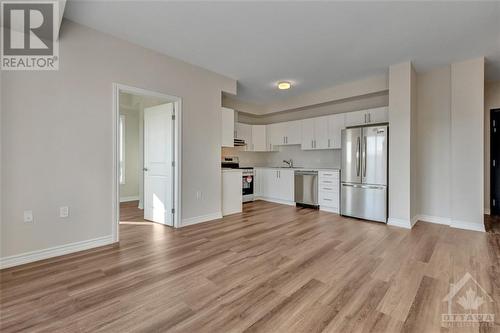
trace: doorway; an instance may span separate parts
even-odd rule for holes
[[[500,109],[491,109],[490,112],[490,194],[490,214],[493,216],[498,216],[500,212],[499,205],[500,207],[500,136]]]
[[[113,184],[114,206],[113,233],[117,241],[119,237],[119,230],[118,226],[120,222],[146,225],[152,222],[174,228],[180,226],[180,155],[181,139],[180,135],[181,99],[177,97],[134,87],[118,84],[114,84],[114,124],[115,138],[113,146],[114,152]]]

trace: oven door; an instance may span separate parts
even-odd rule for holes
[[[252,175],[243,175],[242,180],[243,195],[253,195],[254,191],[254,176]]]

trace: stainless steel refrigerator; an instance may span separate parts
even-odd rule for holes
[[[388,126],[384,125],[376,126],[354,128],[350,128],[342,130],[342,152],[341,187],[341,215],[348,216],[387,223],[387,208],[388,150]]]

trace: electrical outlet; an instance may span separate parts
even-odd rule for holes
[[[202,196],[202,192],[201,191],[197,191],[196,194],[196,198],[197,200],[201,200]]]
[[[61,218],[65,218],[69,217],[69,207],[67,206],[63,206],[59,208],[59,217]]]
[[[33,213],[31,210],[26,210],[25,212],[24,210],[24,215],[23,219],[25,223],[32,223],[34,222]]]

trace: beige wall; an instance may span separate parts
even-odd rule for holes
[[[221,208],[220,138],[221,128],[221,90],[236,94],[236,81],[68,21],[64,21],[60,41],[60,70],[51,72],[2,72],[2,206],[2,221],[1,256],[5,257],[71,243],[111,236],[112,200],[112,104],[113,82],[144,88],[182,98],[182,219],[218,214]],[[26,225],[22,220],[23,210],[33,209],[35,223]],[[70,206],[70,218],[62,220],[57,217],[58,206]],[[201,199],[196,200],[196,191],[203,191]]]
[[[466,226],[472,228],[484,229],[483,219],[484,207],[484,129],[484,57],[451,64],[451,203],[451,226]]]
[[[484,139],[485,143],[484,156],[484,206],[486,212],[489,212],[490,208],[490,148],[490,109],[500,108],[500,81],[495,82],[486,82],[485,87],[485,106],[484,110],[485,114],[484,119]]]
[[[417,198],[419,214],[435,217],[446,220],[450,219],[450,174],[451,166],[450,162],[451,146],[450,138],[451,132],[451,67],[447,66],[435,70],[417,75],[417,160],[416,168],[417,172]]]
[[[417,103],[418,107],[417,118],[417,185],[418,211],[421,219],[450,225],[454,227],[476,230],[484,230],[483,215],[484,131],[484,100],[484,58],[479,58],[454,64],[419,74],[417,80]]]
[[[414,85],[414,71],[411,62],[407,62],[397,65],[391,66],[389,70],[389,123],[390,127],[389,140],[389,224],[398,225],[409,227],[412,219],[411,182],[412,126],[412,113],[417,111],[413,109],[412,100],[412,95],[415,91]]]
[[[418,123],[417,119],[418,115],[417,94],[417,75],[413,66],[411,66],[410,75],[410,112],[411,122],[410,145],[410,186],[411,190],[410,195],[410,213],[411,223],[415,223],[417,218],[419,205],[419,199],[417,193],[418,176],[417,163],[417,156],[418,152],[417,143],[417,137]]]

